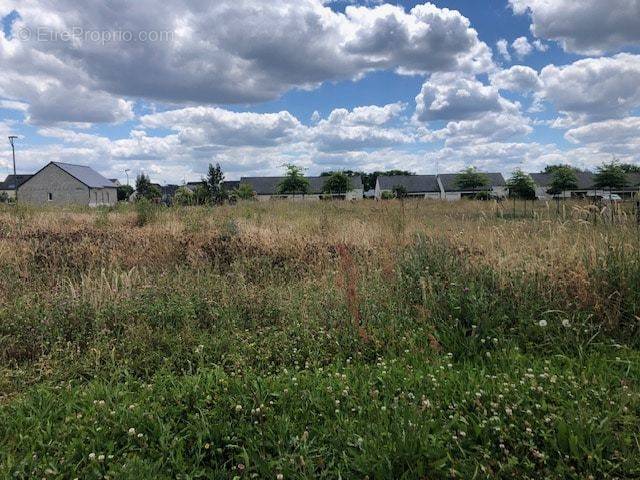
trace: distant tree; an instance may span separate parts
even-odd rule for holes
[[[476,167],[468,167],[468,168],[459,173],[456,178],[456,184],[459,189],[464,190],[470,190],[474,191],[481,190],[485,190],[490,184],[490,178],[485,174],[477,171]]]
[[[341,172],[336,172],[327,177],[324,184],[323,188],[323,192],[327,194],[345,194],[352,189],[352,185],[350,177],[346,174]]]
[[[310,186],[308,179],[305,178],[302,172],[302,169],[294,165],[286,165],[287,172],[286,175],[282,182],[277,186],[277,194],[283,195],[292,194],[308,194]]]
[[[640,173],[640,165],[624,163],[620,164],[620,166],[627,174],[632,173]]]
[[[180,186],[176,191],[174,197],[174,204],[184,206],[193,205],[195,202],[194,197],[194,193],[188,188],[184,186]]]
[[[555,172],[556,170],[561,169],[567,169],[571,170],[575,172],[583,172],[585,171],[575,167],[568,164],[557,164],[555,165],[549,165],[545,167],[544,172],[544,173],[551,174]]]
[[[628,183],[627,178],[627,174],[622,166],[615,160],[611,162],[602,164],[597,170],[594,176],[594,187],[597,189],[608,190],[610,198],[612,194],[612,190],[625,187]],[[611,209],[612,215],[613,217],[613,209]]]
[[[162,192],[157,186],[152,184],[149,177],[143,173],[142,173],[136,177],[136,191],[138,195],[138,198],[144,198],[148,200],[156,200],[162,198]]]
[[[385,190],[385,191],[382,192],[381,197],[382,200],[390,200],[395,198],[395,195],[391,192]]]
[[[198,184],[193,191],[193,198],[194,204],[199,205],[205,205],[210,202],[210,193],[208,188],[203,184]]]
[[[561,166],[552,171],[552,179],[549,190],[552,195],[556,196],[556,201],[557,213],[559,214],[560,210],[559,205],[560,195],[564,192],[570,190],[574,190],[578,188],[578,181],[575,170],[567,166]]]
[[[255,198],[255,192],[250,184],[245,183],[241,183],[237,189],[235,189],[234,193],[237,198],[241,200],[250,200]]]
[[[117,188],[117,197],[118,201],[128,201],[131,196],[134,192],[134,188],[129,185],[122,185]]]
[[[395,198],[402,199],[406,198],[408,196],[408,192],[406,187],[402,185],[395,185],[392,189],[393,195],[394,193]]]
[[[225,176],[219,164],[213,165],[209,163],[207,177],[203,181],[208,191],[209,201],[215,205],[219,205],[223,203],[227,197],[227,193],[222,186]]]
[[[527,200],[533,200],[536,198],[535,183],[529,174],[525,173],[520,169],[516,169],[507,183],[509,194],[514,199],[514,217],[515,215],[515,201],[517,198],[524,200],[525,210],[526,215]]]
[[[8,203],[9,201],[9,197],[6,192],[1,192],[0,195],[0,203]]]

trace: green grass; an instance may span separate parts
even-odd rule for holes
[[[228,210],[179,210],[181,229],[162,230],[174,220],[160,210],[141,227],[135,211],[94,212],[75,229],[53,222],[59,213],[45,212],[46,223],[38,227],[2,220],[0,256],[3,260],[0,307],[0,478],[90,479],[303,478],[640,478],[640,397],[639,306],[640,257],[633,230],[620,229],[613,241],[602,227],[556,226],[534,219],[509,222],[474,213],[444,210],[445,223],[413,204],[393,220],[359,206],[325,209],[322,226],[309,225],[305,206],[283,206],[270,213],[257,205]],[[387,243],[366,243],[356,229],[353,240],[332,238],[336,223],[346,219],[351,208],[362,226],[382,221],[380,228],[391,235]],[[254,237],[247,225],[271,229],[285,216],[301,231],[276,244]],[[400,242],[397,232],[424,224],[423,231]],[[468,243],[468,236],[491,229],[496,238]],[[134,266],[126,263],[135,252],[133,245],[143,245]],[[545,253],[559,244],[557,256],[544,259]],[[382,206],[386,214],[399,214],[391,204]]]

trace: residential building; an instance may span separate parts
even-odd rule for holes
[[[494,197],[499,198],[503,198],[507,196],[507,192],[506,181],[501,173],[483,173],[489,180],[489,184],[484,187],[475,190],[471,189],[462,189],[458,184],[459,174],[442,174],[438,175],[438,182],[440,186],[442,194],[442,198],[449,201],[454,201],[466,198],[473,198],[477,196],[480,191],[488,191]]]
[[[403,175],[399,176],[379,176],[376,181],[375,198],[382,199],[384,192],[392,193],[396,187],[404,187],[409,198],[437,199],[441,199],[441,189],[436,175]]]
[[[17,182],[18,188],[33,175],[27,175],[16,175],[18,176],[10,175],[3,181],[5,182],[0,182],[0,195],[4,193],[10,198],[15,198],[16,179],[17,177]]]
[[[306,177],[309,183],[309,191],[305,194],[290,194],[282,195],[277,193],[278,187],[287,177],[244,177],[240,180],[240,184],[247,184],[252,187],[256,195],[256,199],[260,201],[279,199],[306,200],[318,200],[326,198],[334,198],[348,200],[362,199],[364,194],[364,189],[361,176],[350,177],[351,185],[351,190],[345,194],[326,194],[324,191],[325,183],[329,177],[323,176],[319,177]]]
[[[595,175],[590,172],[575,172],[577,183],[577,188],[562,192],[556,195],[549,193],[553,179],[553,174],[549,173],[534,173],[530,175],[536,185],[536,198],[543,200],[547,200],[558,197],[561,198],[582,198],[600,196],[605,197],[609,193],[618,195],[624,199],[630,198],[637,194],[640,190],[640,173],[631,173],[627,175],[627,185],[624,187],[610,190],[606,189],[596,189],[594,185]]]
[[[70,205],[84,205],[92,207],[116,205],[117,201],[117,187],[109,180],[88,166],[55,162],[51,162],[19,186],[18,197],[21,202],[33,204]]]

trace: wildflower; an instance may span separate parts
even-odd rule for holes
[[[102,454],[98,456],[98,460],[99,462],[103,462],[105,460],[105,456]]]
[[[278,473],[276,476],[276,480],[284,480],[284,475],[282,473]]]
[[[545,327],[548,325],[547,321],[543,319],[544,320],[540,320],[538,324],[539,326],[544,328]]]
[[[136,432],[135,428],[130,428],[128,431],[128,435],[131,436],[135,435],[136,433]]]
[[[89,454],[89,460],[93,460],[91,461],[95,460],[96,456],[96,454],[92,452],[92,453]]]
[[[563,321],[562,319],[562,325],[565,327],[569,327],[570,325],[570,321],[568,319],[564,319]]]
[[[242,405],[239,404],[235,406],[235,411],[239,413],[240,412],[241,412],[243,408]]]

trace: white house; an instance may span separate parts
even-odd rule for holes
[[[381,199],[385,192],[392,193],[395,187],[404,187],[408,197],[414,198],[433,199],[441,199],[441,190],[436,175],[410,175],[388,176],[383,176],[377,177],[375,192],[375,198]]]
[[[459,174],[442,174],[438,175],[438,180],[442,193],[442,198],[451,201],[456,201],[465,198],[475,198],[480,191],[487,191],[496,197],[502,198],[506,197],[508,192],[505,179],[501,173],[483,173],[489,180],[489,184],[481,189],[475,190],[464,189],[460,188],[458,184]]]
[[[329,177],[327,176],[321,176],[319,177],[305,177],[309,183],[309,191],[305,194],[290,194],[282,195],[277,193],[278,187],[287,177],[244,177],[240,180],[240,184],[246,184],[250,186],[255,193],[257,200],[264,201],[280,199],[301,200],[318,200],[330,197],[347,200],[359,200],[363,198],[364,193],[364,189],[361,176],[350,177],[351,185],[351,190],[345,194],[326,194],[324,191],[325,183]]]

